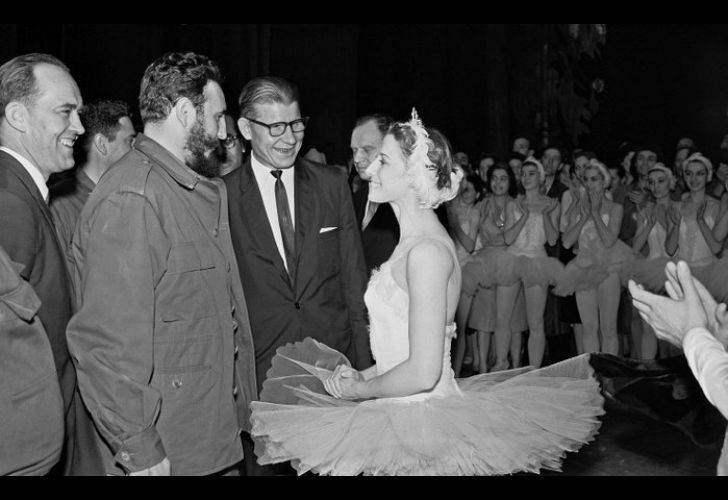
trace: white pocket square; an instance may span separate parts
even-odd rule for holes
[[[325,228],[321,228],[319,234],[323,234],[326,233],[339,229],[338,227],[323,227]]]

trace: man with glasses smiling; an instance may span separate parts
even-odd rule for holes
[[[249,311],[256,356],[256,372],[260,391],[276,350],[284,345],[311,337],[346,355],[358,370],[372,365],[367,331],[363,298],[367,275],[361,240],[345,172],[341,169],[316,164],[298,156],[309,119],[300,113],[298,89],[294,84],[278,77],[259,77],[244,85],[239,101],[241,115],[238,125],[242,134],[251,144],[251,155],[242,167],[224,178],[229,195],[230,228]],[[244,434],[245,466],[249,475],[291,474],[293,469],[279,466],[258,466],[249,435]]]

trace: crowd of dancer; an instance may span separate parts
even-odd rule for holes
[[[664,293],[666,262],[684,260],[718,300],[725,300],[728,262],[721,259],[728,232],[728,155],[725,149],[712,161],[688,138],[679,139],[672,163],[667,164],[659,147],[652,144],[623,144],[616,156],[604,162],[591,151],[577,150],[570,154],[556,147],[547,147],[536,155],[527,137],[516,137],[511,153],[503,160],[492,154],[482,154],[477,165],[471,166],[466,153],[454,155],[467,173],[458,196],[448,204],[449,227],[463,270],[463,287],[458,313],[459,336],[452,360],[456,373],[462,373],[464,365],[479,373],[520,367],[525,363],[535,366],[583,353],[601,352],[639,359],[655,359],[680,353],[667,342],[658,341],[652,328],[634,312],[625,288],[631,278],[653,292]]]

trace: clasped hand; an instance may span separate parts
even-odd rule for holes
[[[357,390],[358,386],[364,379],[360,372],[346,365],[338,365],[330,377],[323,381],[326,391],[332,396],[338,399],[353,400],[359,398]]]

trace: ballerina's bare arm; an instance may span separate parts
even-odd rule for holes
[[[521,203],[517,202],[511,202],[510,199],[508,203],[515,203],[521,213],[521,217],[517,220],[515,220],[515,210],[511,210],[506,204],[506,218],[504,232],[503,230],[504,236],[505,244],[510,246],[515,242],[526,223],[529,215],[528,208]]]
[[[612,203],[611,206],[610,216],[608,225],[605,225],[601,217],[595,214],[593,216],[596,230],[606,248],[610,248],[617,242],[623,215],[623,208],[621,204]]]
[[[705,241],[713,254],[719,253],[722,248],[722,241],[715,238],[713,230],[708,224],[705,218],[706,212],[710,211],[714,214],[713,221],[718,220],[720,217],[716,213],[719,208],[719,203],[711,204],[709,206],[706,199],[700,206],[696,215],[698,226]]]
[[[637,229],[633,241],[632,249],[636,252],[641,252],[644,246],[648,244],[648,238],[650,233],[656,222],[655,207],[653,204],[648,204],[643,208],[638,210],[637,214]]]
[[[713,235],[716,240],[720,242],[724,241],[728,235],[728,210],[723,210],[713,228]],[[721,199],[721,207],[723,206],[723,202]],[[728,197],[724,195],[724,199]]]
[[[562,246],[567,249],[571,248],[576,243],[583,228],[583,227],[589,219],[589,214],[587,205],[584,199],[582,199],[578,202],[576,202],[572,205],[578,206],[578,219],[576,214],[573,219],[570,216],[570,226],[563,232],[562,239]]]
[[[367,380],[339,377],[333,377],[327,388],[334,396],[344,399],[363,399],[389,397],[402,397],[420,393],[430,390],[436,385],[442,373],[448,302],[448,283],[455,269],[455,265],[450,251],[440,242],[430,240],[420,243],[411,249],[407,257],[406,279],[409,292],[409,358],[385,373]]]

